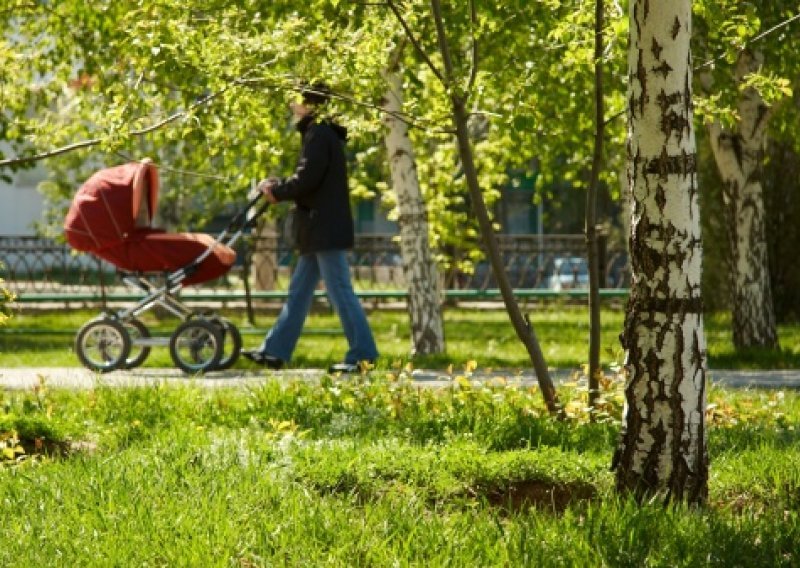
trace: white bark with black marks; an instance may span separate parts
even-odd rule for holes
[[[388,87],[384,103],[385,110],[384,121],[388,128],[385,139],[388,153],[393,187],[396,192],[399,212],[400,243],[404,277],[408,287],[408,305],[414,354],[432,354],[445,352],[445,340],[441,304],[439,273],[430,249],[428,231],[427,210],[420,188],[413,148],[406,123],[399,118],[402,112],[402,82],[398,73],[386,72]]]
[[[664,494],[666,499],[699,503],[707,497],[708,465],[704,415],[705,401],[706,351],[702,316],[700,220],[697,197],[696,153],[691,104],[691,0],[667,2],[632,0],[630,7],[629,88],[629,182],[632,198],[630,241],[632,283],[623,339],[626,352],[626,402],[619,445],[614,458],[618,490],[639,495]]]
[[[726,129],[717,121],[708,124],[711,146],[723,184],[723,207],[729,244],[729,266],[732,301],[734,343],[737,348],[758,347],[778,348],[778,340],[769,271],[766,231],[766,216],[761,179],[766,133],[770,110],[754,88],[742,89],[737,107],[738,121],[735,131]],[[762,64],[762,56],[756,52],[742,51],[739,56],[736,69],[736,83],[741,83],[747,75],[757,70]]]

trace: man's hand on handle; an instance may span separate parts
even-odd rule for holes
[[[274,188],[278,186],[280,182],[278,178],[270,177],[270,178],[263,180],[258,184],[257,188],[265,197],[269,202],[273,204],[277,203],[277,200],[274,196],[272,192]]]

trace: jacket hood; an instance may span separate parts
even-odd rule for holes
[[[326,124],[328,124],[342,141],[347,141],[347,131],[346,127],[340,125],[334,122],[326,121]]]
[[[319,123],[324,124],[330,127],[342,141],[347,141],[347,131],[346,127],[340,125],[330,120],[324,120]],[[296,128],[302,135],[306,132],[315,119],[314,115],[306,115],[296,123]]]

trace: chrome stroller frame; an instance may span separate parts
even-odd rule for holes
[[[241,333],[232,322],[211,312],[197,312],[180,302],[176,295],[182,287],[183,281],[193,274],[218,244],[232,247],[250,229],[254,227],[270,204],[259,195],[251,199],[245,208],[238,212],[227,226],[207,249],[190,263],[174,271],[165,273],[163,285],[156,285],[142,273],[126,273],[122,279],[125,284],[142,292],[146,295],[132,307],[111,313],[106,312],[83,325],[76,334],[75,351],[82,364],[89,369],[102,374],[119,369],[132,369],[142,365],[149,355],[152,347],[168,346],[173,363],[188,375],[230,368],[238,359],[242,345]],[[136,317],[158,305],[183,321],[169,336],[151,336],[150,330]]]

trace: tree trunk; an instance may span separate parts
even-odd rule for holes
[[[555,414],[562,411],[540,346],[530,321],[522,314],[507,276],[497,241],[479,183],[467,126],[467,112],[465,106],[466,97],[454,80],[454,71],[444,27],[439,0],[432,0],[431,3],[438,40],[445,71],[443,78],[447,89],[450,93],[453,121],[456,132],[456,142],[472,205],[478,221],[482,239],[486,247],[489,260],[508,314],[517,335],[526,348],[534,368],[544,401],[549,411]],[[473,61],[473,65],[477,65],[477,61]]]
[[[706,351],[702,315],[700,218],[697,201],[696,151],[691,108],[691,1],[656,2],[633,0],[630,5],[628,178],[632,193],[630,248],[632,268],[631,293],[622,340],[626,353],[625,407],[621,434],[614,460],[618,490],[641,497],[662,493],[665,499],[701,504],[707,497],[708,461],[704,413],[705,399]]]
[[[251,271],[254,277],[256,290],[273,290],[275,286],[275,280],[278,268],[276,251],[278,242],[278,236],[276,231],[274,222],[264,219],[258,225],[256,230],[255,249],[252,254]]]
[[[400,242],[404,276],[408,287],[408,308],[411,324],[412,348],[414,354],[434,354],[445,352],[445,340],[441,304],[439,274],[429,246],[427,211],[420,189],[412,143],[409,137],[407,124],[397,116],[402,110],[402,84],[399,74],[391,68],[386,74],[388,87],[384,105],[385,110],[384,121],[388,128],[385,139],[388,152],[393,187],[397,195],[399,214]]]
[[[594,54],[595,122],[595,133],[593,157],[590,180],[586,198],[585,231],[589,272],[589,297],[590,333],[589,340],[588,397],[589,407],[594,408],[599,395],[599,386],[602,373],[600,366],[601,324],[600,314],[599,277],[600,273],[597,238],[597,196],[600,172],[603,160],[604,115],[603,86],[603,24],[604,4],[603,0],[595,0],[595,50]]]
[[[757,347],[779,348],[770,278],[766,232],[766,218],[761,177],[767,126],[770,114],[768,107],[754,88],[742,90],[738,105],[739,120],[736,131],[725,130],[718,121],[708,125],[712,150],[723,182],[723,206],[729,243],[733,320],[733,337],[736,348]],[[741,83],[749,73],[756,71],[763,61],[760,54],[745,51],[740,54],[736,70],[736,82]]]

